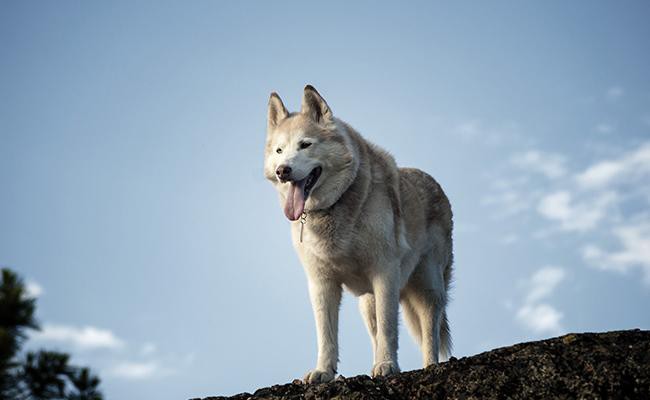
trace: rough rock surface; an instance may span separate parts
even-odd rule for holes
[[[452,358],[446,363],[385,378],[372,379],[365,375],[338,380],[327,384],[304,385],[298,382],[259,389],[254,394],[244,393],[229,397],[209,397],[203,400],[244,399],[457,399],[509,398],[514,399],[572,399],[576,398],[595,399],[611,398],[624,399],[650,399],[650,331],[635,330],[601,333],[570,334],[547,340],[519,344],[459,359]]]

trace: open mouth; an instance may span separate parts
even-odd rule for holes
[[[305,199],[307,198],[311,190],[315,185],[320,176],[322,171],[322,167],[315,167],[305,179],[305,182],[303,190]]]
[[[314,187],[322,172],[322,167],[315,167],[307,177],[299,181],[291,181],[289,188],[284,209],[285,215],[289,220],[294,221],[299,219],[304,210],[305,203],[311,191]]]

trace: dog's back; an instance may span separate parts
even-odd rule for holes
[[[452,213],[450,204],[448,199],[438,182],[428,174],[418,169],[412,168],[399,168],[400,184],[400,198],[404,221],[407,225],[407,231],[414,231],[419,233],[422,228],[428,233],[436,233],[439,238],[451,245],[452,221]],[[420,236],[409,238],[409,242],[414,243],[427,239],[425,234],[424,237]]]

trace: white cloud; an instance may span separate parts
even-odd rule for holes
[[[576,176],[576,180],[582,187],[590,189],[597,189],[617,183],[625,183],[638,180],[645,177],[650,174],[650,142],[645,142],[633,151],[624,154],[617,159],[601,161],[591,166],[581,173]]]
[[[617,238],[621,245],[620,249],[616,251],[606,251],[595,245],[591,244],[585,246],[582,252],[583,258],[591,264],[604,270],[610,270],[620,272],[625,272],[632,268],[638,267],[642,269],[645,283],[650,285],[650,220],[646,219],[642,221],[619,226],[613,230],[613,234]]]
[[[109,372],[109,374],[115,377],[133,380],[141,380],[151,378],[160,374],[162,370],[158,363],[154,361],[149,361],[147,362],[122,362],[113,367]]]
[[[158,361],[154,360],[149,360],[147,361],[123,361],[118,363],[108,370],[107,374],[113,377],[130,380],[143,380],[168,376],[176,373],[177,369],[167,368]],[[179,365],[185,367],[189,367],[192,363],[194,359],[194,354],[192,353],[180,359],[175,359],[175,365]]]
[[[529,202],[520,192],[511,189],[509,190],[505,190],[495,195],[486,196],[482,199],[482,203],[486,205],[497,205],[500,217],[515,215],[529,209]]]
[[[124,345],[123,341],[115,336],[111,331],[90,326],[79,328],[65,325],[45,324],[40,332],[39,330],[30,337],[34,340],[39,341],[59,342],[69,344],[82,349],[94,349],[99,348],[114,349],[122,347]]]
[[[531,277],[529,285],[529,292],[526,298],[527,303],[532,303],[540,300],[550,295],[557,286],[565,277],[565,273],[562,268],[549,266],[550,267],[545,267],[539,270]]]
[[[494,216],[499,219],[516,215],[528,210],[531,206],[531,192],[523,189],[529,181],[525,178],[509,179],[491,179],[492,190],[494,193],[485,195],[481,200],[481,204],[492,207]]]
[[[535,150],[531,150],[523,153],[516,154],[511,158],[511,162],[516,166],[523,169],[543,174],[545,176],[550,179],[555,179],[564,176],[566,172],[564,157],[558,154],[546,153]]]
[[[491,186],[490,191],[481,200],[482,205],[491,207],[489,211],[493,217],[499,219],[516,217],[528,224],[529,210],[535,210],[537,214],[551,223],[541,227],[534,227],[533,238],[542,239],[550,245],[549,241],[556,233],[574,234],[573,240],[578,241],[577,249],[587,263],[602,270],[624,272],[634,269],[642,271],[645,280],[650,286],[650,215],[639,219],[639,210],[645,210],[650,204],[650,139],[620,153],[616,155],[595,160],[582,170],[572,171],[567,167],[566,157],[534,150],[517,153],[506,160],[507,175],[486,172],[485,176]],[[505,235],[497,240],[505,245],[515,242],[516,238]],[[533,315],[532,302],[523,315]],[[535,174],[541,174],[549,179],[541,179]]]
[[[27,297],[33,298],[37,298],[43,295],[44,294],[44,290],[42,286],[38,283],[34,281],[30,280],[26,282],[26,287],[25,285],[26,293]]]
[[[566,231],[577,231],[582,232],[590,230],[596,227],[606,214],[607,209],[616,202],[617,196],[615,192],[604,192],[593,198],[588,201],[575,202],[572,195],[569,191],[563,190],[543,196],[539,202],[537,209],[542,216],[560,223],[560,228]]]
[[[525,305],[519,309],[516,315],[517,319],[527,327],[537,334],[547,333],[558,334],[563,331],[563,329],[560,322],[563,316],[563,314],[548,304],[542,303],[543,304]]]
[[[624,94],[624,89],[619,86],[611,86],[607,91],[606,95],[607,99],[611,101],[615,101],[621,98]]]
[[[570,218],[571,214],[571,195],[567,190],[553,193],[542,198],[537,209],[541,214],[550,219],[561,220],[566,220]]]
[[[603,161],[591,167],[579,175],[577,177],[578,183],[585,187],[595,187],[604,186],[624,171],[624,166],[620,163],[609,161]]]
[[[109,364],[105,372],[109,376],[120,379],[131,380],[142,380],[163,377],[176,373],[176,369],[168,368],[164,364],[172,364],[178,366],[188,366],[194,361],[194,354],[191,353],[181,358],[170,355],[163,357],[168,361],[162,362],[158,356],[158,348],[153,342],[144,342],[135,354],[141,360],[106,360]],[[119,338],[111,331],[90,326],[78,327],[56,324],[45,324],[42,330],[31,335],[30,339],[39,342],[57,342],[63,345],[71,346],[78,350],[104,349],[115,350],[126,347],[125,342]],[[107,355],[99,353],[100,359]]]
[[[482,145],[495,146],[522,140],[522,138],[518,132],[518,124],[512,121],[507,121],[496,126],[487,126],[479,121],[473,120],[466,120],[459,123],[452,127],[452,132],[456,134],[460,139],[466,142],[470,142],[475,145],[478,144]]]
[[[564,269],[554,266],[547,266],[537,271],[533,275],[525,284],[527,294],[522,305],[517,311],[515,315],[516,319],[526,327],[534,332],[538,334],[549,333],[555,334],[560,333],[563,329],[560,323],[563,314],[552,306],[546,303],[540,301],[549,297],[560,283],[565,279],[565,273]]]

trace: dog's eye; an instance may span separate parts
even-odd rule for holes
[[[276,153],[281,154],[282,153],[282,149],[281,148],[277,148],[276,151]]]
[[[312,145],[311,144],[310,142],[301,142],[299,145],[300,149],[305,149]]]

